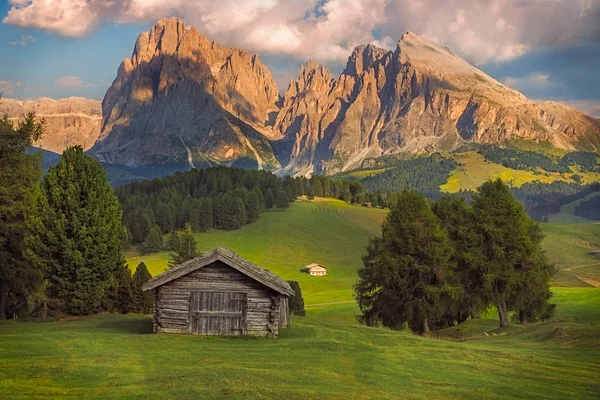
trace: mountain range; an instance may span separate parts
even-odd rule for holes
[[[138,37],[131,57],[121,62],[115,79],[102,101],[101,112],[91,103],[85,103],[90,114],[79,116],[79,130],[86,147],[93,136],[98,138],[89,152],[104,163],[138,167],[169,165],[196,167],[215,164],[257,167],[292,174],[334,173],[357,168],[382,155],[446,151],[466,142],[498,144],[529,142],[545,148],[549,146],[567,151],[579,150],[598,151],[600,147],[600,121],[556,102],[534,103],[518,92],[498,82],[451,51],[410,32],[404,34],[393,51],[369,45],[358,46],[350,56],[342,73],[335,78],[327,68],[313,61],[307,62],[281,97],[270,71],[257,56],[244,50],[220,46],[177,18],[165,18]],[[52,134],[46,139],[50,150],[73,142],[73,125],[62,120],[69,133]],[[73,106],[68,113],[77,114],[80,108]]]

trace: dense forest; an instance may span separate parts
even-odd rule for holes
[[[395,167],[391,169],[376,175],[368,177],[362,180],[362,184],[367,191],[372,192],[380,191],[384,193],[393,192],[397,192],[406,189],[412,189],[430,198],[438,198],[440,195],[440,186],[447,182],[451,171],[459,166],[456,161],[442,157],[440,154],[434,154],[430,156],[396,160]]]
[[[576,207],[575,215],[588,219],[600,221],[600,196],[595,196],[586,201],[582,201],[579,206]]]
[[[213,228],[227,230],[232,230],[257,220],[262,211],[275,208],[287,208],[293,200],[302,195],[310,197],[320,196],[338,198],[348,202],[362,202],[369,198],[360,183],[326,178],[322,176],[315,176],[310,179],[286,177],[282,179],[269,172],[263,171],[220,167],[181,172],[163,178],[133,183],[119,187],[115,191],[123,211],[123,224],[128,232],[128,238],[131,243],[140,244],[166,233],[184,228],[189,223],[193,231],[206,231]]]
[[[561,157],[556,157],[539,152],[531,151],[525,151],[502,148],[493,145],[481,144],[471,144],[460,147],[457,151],[466,151],[473,150],[480,154],[489,162],[502,165],[508,168],[523,170],[535,170],[539,168],[549,172],[567,173],[571,171],[570,166],[578,166],[580,171],[585,172],[596,172],[600,171],[600,166],[597,161],[598,159],[598,154],[590,152],[570,152]]]

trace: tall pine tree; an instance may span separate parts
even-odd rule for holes
[[[31,261],[45,272],[48,287],[47,295],[64,303],[66,312],[74,314],[89,314],[102,310],[125,263],[122,251],[126,233],[121,223],[121,211],[117,200],[100,163],[85,154],[80,146],[66,149],[58,164],[50,168],[42,183],[42,195],[37,205],[39,217],[33,227],[33,245],[31,250]]]
[[[442,311],[439,300],[442,293],[446,290],[445,283],[451,249],[446,234],[425,198],[413,191],[403,191],[398,197],[382,226],[382,236],[373,238],[367,247],[367,254],[363,256],[363,265],[358,271],[359,278],[355,288],[355,295],[361,311],[360,321],[369,325],[381,324],[392,329],[400,329],[406,324],[415,333],[426,335],[430,333],[430,323],[440,317]]]
[[[137,267],[133,277],[132,288],[133,298],[132,311],[143,314],[151,314],[154,300],[153,296],[144,293],[142,289],[143,285],[152,278],[145,264],[142,261]]]
[[[174,268],[173,267],[195,258],[198,254],[196,240],[193,234],[190,224],[186,224],[184,230],[178,233],[178,238],[177,247],[174,253],[171,254],[170,259],[168,264],[170,268]]]
[[[0,120],[0,320],[10,316],[17,316],[26,314],[30,305],[30,298],[39,290],[42,280],[42,274],[40,269],[28,262],[25,256],[26,251],[27,221],[35,217],[33,204],[39,195],[39,180],[41,172],[40,161],[42,156],[25,154],[26,150],[44,133],[44,122],[36,120],[33,114],[29,114],[16,128],[7,118]]]
[[[550,295],[548,281],[552,269],[545,259],[541,246],[542,234],[537,225],[525,212],[524,208],[515,198],[506,184],[500,179],[489,181],[480,186],[477,193],[473,197],[473,206],[475,227],[479,236],[479,255],[474,258],[474,269],[481,275],[480,279],[493,304],[497,306],[501,327],[507,327],[509,323],[509,312],[511,308],[519,308],[533,315],[540,312]],[[531,302],[524,300],[528,298],[536,300]]]

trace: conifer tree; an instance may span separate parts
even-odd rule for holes
[[[156,252],[160,251],[162,247],[163,237],[160,228],[155,224],[151,229],[144,242],[144,252]]]
[[[381,324],[392,329],[400,329],[406,324],[415,333],[426,335],[430,333],[430,323],[438,319],[442,312],[439,300],[445,289],[445,280],[449,265],[450,246],[446,234],[424,197],[412,191],[405,191],[400,193],[382,226],[382,236],[373,238],[367,246],[367,253],[363,257],[363,265],[358,271],[359,278],[354,289],[361,313],[359,321],[369,325]]]
[[[110,285],[118,275],[124,264],[122,251],[125,238],[125,230],[121,224],[121,211],[117,200],[100,163],[85,154],[80,146],[67,148],[58,163],[50,168],[42,183],[42,195],[37,205],[39,218],[33,226],[31,253],[32,262],[45,272],[48,286],[47,295],[64,303],[67,312],[74,314],[89,314],[102,310],[110,293]]]
[[[295,295],[289,298],[289,306],[290,314],[294,315],[303,316],[306,314],[304,302],[302,293],[300,285],[297,281],[288,281],[292,290],[294,290]]]
[[[25,154],[25,151],[41,137],[44,131],[44,120],[38,121],[33,114],[29,114],[16,128],[7,118],[0,120],[0,320],[10,317],[25,315],[29,307],[28,300],[42,285],[42,274],[41,269],[27,261],[25,255],[27,248],[28,223],[36,218],[34,204],[39,194],[39,180],[41,173],[40,161],[42,156]]]
[[[137,267],[132,280],[132,311],[143,314],[150,314],[152,311],[154,300],[152,296],[143,292],[142,287],[145,283],[149,281],[152,277],[147,268],[145,263],[141,262]]]
[[[131,272],[128,266],[124,265],[120,270],[116,277],[116,282],[114,306],[115,309],[122,314],[126,314],[131,311],[132,307],[133,296],[132,289],[132,279]]]
[[[170,259],[168,264],[170,269],[174,267],[198,256],[196,240],[193,234],[190,224],[186,224],[185,229],[178,233],[178,246],[174,253],[171,254]]]
[[[497,307],[500,320],[500,327],[507,327],[509,323],[509,311],[511,307],[522,307],[524,311],[534,314],[545,304],[550,295],[547,283],[551,269],[544,257],[541,245],[542,235],[537,226],[525,212],[524,208],[515,198],[506,184],[500,179],[484,183],[478,188],[478,192],[473,197],[474,223],[480,239],[479,254],[475,259],[474,268],[479,272],[486,291],[491,297],[491,301]],[[536,298],[532,305],[517,299]],[[529,293],[524,297],[520,295],[524,293]],[[527,280],[535,278],[533,282]]]

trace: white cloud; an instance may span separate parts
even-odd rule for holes
[[[85,83],[80,77],[76,76],[64,76],[59,78],[55,82],[55,86],[62,89],[73,89],[90,88],[108,86],[107,82],[101,81],[97,82]]]
[[[514,89],[519,90],[524,90],[532,88],[544,88],[552,85],[556,85],[556,83],[550,81],[549,75],[541,72],[533,72],[523,77],[508,77],[503,80],[504,84]]]
[[[24,46],[28,44],[32,44],[37,42],[37,40],[35,37],[28,35],[23,35],[19,41],[15,41],[9,42],[9,45],[15,45]]]
[[[84,86],[83,81],[80,77],[74,76],[65,76],[58,78],[56,81],[56,86],[60,88],[65,88],[70,89],[77,88],[81,88]]]
[[[600,40],[600,0],[455,0],[450,2],[443,0],[156,0],[10,0],[12,7],[2,22],[23,27],[37,28],[63,36],[76,37],[87,35],[102,24],[152,21],[164,16],[175,15],[183,18],[209,37],[222,43],[256,51],[293,56],[299,59],[311,58],[323,62],[344,60],[357,44],[372,43],[392,49],[404,31],[410,31],[426,36],[441,45],[447,45],[473,62],[478,64],[491,61],[504,62],[517,58],[533,49],[593,42]]]
[[[14,95],[15,89],[19,87],[23,86],[23,83],[20,81],[0,80],[0,93],[1,91],[3,95]]]
[[[588,115],[595,117],[600,118],[600,100],[563,100],[558,102],[560,102],[566,105],[576,109]]]

